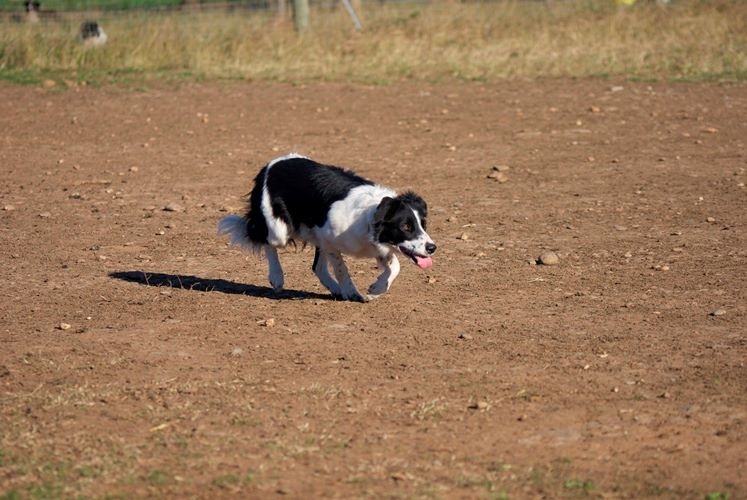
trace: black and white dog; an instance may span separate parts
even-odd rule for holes
[[[244,217],[233,215],[226,216],[218,223],[218,233],[231,235],[231,243],[255,251],[264,250],[269,266],[269,282],[276,291],[282,290],[284,283],[283,272],[276,249],[298,240],[316,246],[312,268],[322,284],[335,296],[348,300],[365,301],[377,298],[388,290],[401,270],[396,251],[400,252],[423,269],[431,268],[436,245],[426,232],[427,204],[421,197],[411,191],[400,194],[338,167],[323,165],[303,156],[291,154],[273,160],[260,170],[250,195],[248,214]],[[358,292],[343,261],[342,254],[375,258],[383,271],[364,297]],[[330,265],[335,277],[330,276]]]

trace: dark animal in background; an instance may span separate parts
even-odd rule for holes
[[[339,167],[323,165],[296,153],[273,160],[263,167],[255,179],[246,216],[228,215],[219,222],[218,233],[231,236],[231,243],[253,251],[263,250],[268,260],[270,285],[278,292],[284,287],[284,276],[276,249],[298,240],[316,246],[312,269],[322,284],[335,296],[346,300],[365,301],[377,298],[388,290],[401,270],[397,254],[403,255],[423,269],[431,268],[436,245],[426,232],[427,204],[421,197],[413,192],[397,193]],[[364,258],[375,258],[382,272],[364,297],[357,291],[341,254]]]
[[[103,45],[107,42],[108,38],[105,32],[97,22],[88,20],[88,21],[83,22],[80,28],[79,37],[80,42],[87,46],[99,46]]]

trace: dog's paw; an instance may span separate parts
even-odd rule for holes
[[[388,291],[388,287],[386,282],[378,282],[378,281],[369,286],[368,291],[369,296],[373,296],[375,298],[387,292]]]
[[[284,278],[281,272],[280,274],[270,274],[268,277],[270,284],[275,292],[277,293],[282,291],[284,286]]]
[[[332,294],[336,299],[340,299],[348,301],[357,302],[367,302],[367,298],[365,298],[355,290],[353,291],[344,291],[339,294]]]

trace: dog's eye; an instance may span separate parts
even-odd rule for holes
[[[404,232],[408,232],[408,233],[413,231],[413,226],[410,222],[406,222],[402,224],[401,228]]]

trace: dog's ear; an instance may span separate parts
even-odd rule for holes
[[[394,212],[402,202],[400,200],[389,197],[384,197],[380,202],[375,211],[372,223],[374,240],[379,241],[379,237],[383,229],[384,223]]]

